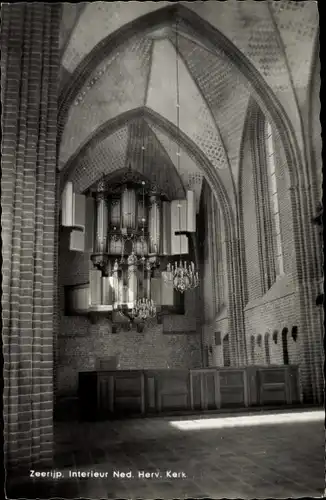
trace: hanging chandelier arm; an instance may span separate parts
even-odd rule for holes
[[[180,124],[180,99],[179,78],[179,52],[178,31],[178,19],[176,22],[176,75],[176,96],[177,116],[178,140],[180,137],[180,130],[179,132]],[[178,147],[179,145],[179,140],[178,142]]]
[[[176,20],[176,39],[175,43],[176,59],[176,104],[177,116],[176,114],[177,122],[177,170],[179,176],[180,174],[180,100],[179,67],[179,47],[178,24],[178,20]]]
[[[182,235],[188,234],[181,230],[181,207],[182,209],[181,201],[179,201],[177,206],[179,211],[178,215],[179,217],[179,230],[177,233],[180,239],[179,241],[180,247],[179,255],[180,259],[179,263],[175,262],[171,267],[170,262],[167,267],[168,274],[167,281],[172,281],[173,286],[178,292],[183,293],[186,291],[197,287],[199,283],[198,273],[193,262],[187,262],[186,260],[182,263],[181,257],[182,253]],[[176,21],[176,40],[175,44],[176,52],[176,96],[177,118],[177,170],[180,176],[180,103],[179,68],[179,55],[178,32],[178,21]]]
[[[179,216],[179,233],[181,233],[181,206],[179,202],[178,206]],[[179,255],[180,261],[181,264],[182,245],[182,241],[181,238],[182,238],[181,234],[179,234],[179,243],[180,249],[179,247],[180,253]]]

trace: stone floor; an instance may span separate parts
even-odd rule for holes
[[[220,498],[278,498],[321,497],[324,491],[325,481],[324,411],[314,410],[286,410],[282,411],[173,417],[76,424],[60,423],[57,427],[57,449],[55,469],[64,475],[54,485],[50,479],[42,479],[46,494],[43,498],[51,498],[129,499]],[[96,478],[68,479],[69,471],[107,473],[107,479]],[[140,472],[157,473],[158,477],[147,478],[137,477]],[[131,478],[113,477],[115,473],[130,473]],[[179,477],[171,477],[174,473],[179,473]]]

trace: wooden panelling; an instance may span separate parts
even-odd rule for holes
[[[151,412],[155,412],[157,407],[156,402],[157,395],[156,394],[156,381],[155,376],[148,376],[150,377],[146,377],[146,386],[145,390],[147,395],[146,407],[147,411]]]
[[[98,409],[98,403],[100,399],[100,396],[97,391],[98,384],[97,380],[98,372],[80,372],[79,375],[78,390],[79,410],[80,418],[83,420],[94,420],[100,417]],[[106,401],[102,402],[105,404],[107,400],[106,395],[105,396]]]
[[[208,410],[220,408],[220,385],[219,374],[216,369],[206,369],[204,370],[192,370],[190,374],[191,406],[192,409]]]
[[[188,398],[188,393],[183,393],[177,394],[161,394],[160,397],[160,408],[159,406],[160,411],[167,411],[174,410],[172,411],[181,410],[187,410],[189,409]]]
[[[244,392],[243,387],[224,387],[220,389],[221,399],[221,406],[222,408],[226,407],[239,406],[245,407],[244,396]]]
[[[291,398],[293,403],[297,403],[302,402],[301,400],[300,387],[299,376],[298,367],[296,366],[289,365],[288,368],[288,382],[290,390]]]
[[[202,401],[202,377],[200,372],[196,373],[197,372],[194,372],[190,374],[190,405],[192,410],[201,410],[203,406]]]
[[[288,383],[288,379],[287,375],[288,371],[287,367],[283,369],[273,367],[268,369],[263,368],[259,368],[257,372],[257,380],[259,388],[259,404],[284,404],[284,401],[291,404],[290,390]]]
[[[160,372],[157,379],[158,395],[158,411],[164,411],[184,409],[185,410],[190,409],[189,386],[189,370],[165,370]]]
[[[144,398],[145,393],[144,388],[144,374],[140,371],[118,371],[100,372],[98,376],[98,405],[99,413],[104,413],[111,416],[116,415],[142,414],[145,411]],[[107,402],[102,402],[104,398]]]
[[[240,369],[230,368],[212,368],[188,370],[115,370],[80,373],[79,382],[79,396],[81,408],[81,415],[96,418],[106,418],[133,415],[157,414],[175,411],[179,412],[217,410],[221,408],[244,407],[268,404],[289,404],[299,401],[298,368],[290,365],[286,367],[252,367]]]
[[[110,377],[101,377],[101,375],[98,379],[98,384],[97,391],[98,395],[97,408],[100,414],[108,414],[114,411],[111,404],[112,400],[111,396],[112,392],[112,382]]]
[[[243,384],[243,376],[244,370],[240,370],[236,371],[229,369],[230,370],[226,370],[220,371],[220,383],[221,387],[225,387],[242,386]]]
[[[216,399],[215,395],[216,389],[216,383],[215,374],[214,372],[210,372],[206,374],[205,375],[204,380],[205,402],[205,409],[215,409],[216,407]]]
[[[137,397],[140,395],[141,387],[141,376],[132,376],[132,373],[131,376],[126,375],[120,376],[115,376],[115,392],[116,396],[128,396],[132,397],[133,396]]]

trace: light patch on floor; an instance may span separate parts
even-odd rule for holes
[[[325,412],[321,411],[310,411],[306,412],[296,412],[280,414],[273,414],[255,415],[231,417],[222,417],[194,420],[174,421],[170,421],[170,425],[182,431],[188,431],[206,429],[219,429],[237,427],[248,427],[262,425],[268,425],[289,424],[305,422],[310,422],[323,421],[325,418]]]

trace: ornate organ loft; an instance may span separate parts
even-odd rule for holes
[[[166,194],[141,175],[133,171],[130,166],[127,172],[117,177],[104,176],[83,194],[74,194],[72,182],[67,182],[62,197],[62,226],[69,229],[69,250],[89,253],[90,260],[89,283],[67,287],[66,309],[70,315],[89,314],[93,319],[103,314],[110,317],[114,325],[124,323],[130,324],[134,322],[140,327],[148,318],[159,317],[166,312],[183,313],[183,292],[198,286],[198,275],[193,257],[196,226],[196,213],[195,192],[187,191],[184,200],[168,200]]]

